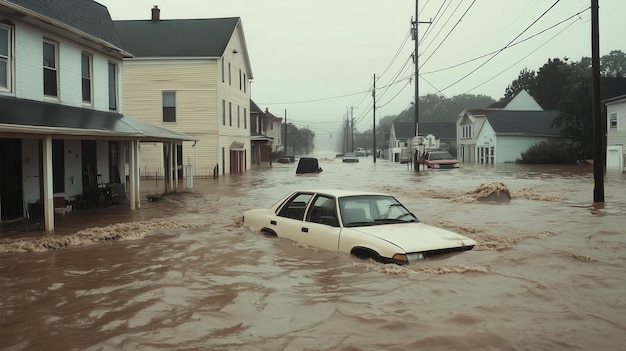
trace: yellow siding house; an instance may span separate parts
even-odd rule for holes
[[[177,147],[174,157],[177,161],[178,180],[191,175],[195,177],[214,177],[223,174],[246,172],[250,167],[251,159],[250,128],[249,124],[250,98],[249,81],[253,79],[241,18],[185,19],[162,20],[157,6],[152,8],[151,19],[114,21],[126,49],[135,56],[124,60],[124,100],[126,113],[138,119],[195,137],[198,142],[185,142]],[[141,177],[164,177],[169,151],[159,143],[140,143]]]

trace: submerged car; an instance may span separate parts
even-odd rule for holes
[[[459,168],[459,161],[454,158],[449,152],[445,151],[426,151],[419,160],[419,163],[424,165],[426,168],[435,169],[448,169]]]
[[[243,225],[254,231],[289,239],[322,249],[348,253],[360,258],[369,259],[384,263],[405,264],[438,255],[470,250],[477,244],[474,240],[454,232],[428,225],[422,222],[393,196],[381,193],[346,190],[304,190],[290,193],[268,209],[254,209],[245,211],[243,217]]]
[[[355,153],[345,153],[343,156],[343,162],[346,163],[355,163],[359,162],[359,159],[357,154]]]
[[[318,173],[322,172],[322,168],[319,166],[319,162],[317,158],[307,157],[301,157],[299,160],[298,165],[296,170],[296,174],[314,173]]]

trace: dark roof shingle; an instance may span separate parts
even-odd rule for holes
[[[123,42],[124,48],[136,57],[221,57],[225,50],[240,20],[239,16],[228,18],[160,20],[156,21],[146,20],[126,20],[114,21],[115,25]]]
[[[118,48],[122,48],[122,42],[119,36],[108,11],[106,7],[92,0],[8,0],[8,2],[26,9],[48,18],[62,23],[113,45]]]

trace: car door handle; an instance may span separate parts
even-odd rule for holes
[[[301,230],[303,232],[308,233],[309,229],[305,227],[302,227]]]
[[[271,220],[270,223],[272,225],[276,225],[276,221],[275,220]]]

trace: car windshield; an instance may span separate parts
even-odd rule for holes
[[[441,152],[443,153],[431,153],[430,156],[430,160],[442,160],[453,159],[453,158],[450,154],[446,152]]]
[[[392,196],[380,195],[360,195],[356,196],[343,197],[339,199],[339,204],[343,226],[348,227],[389,224],[398,223],[417,222],[418,220],[414,215]]]

